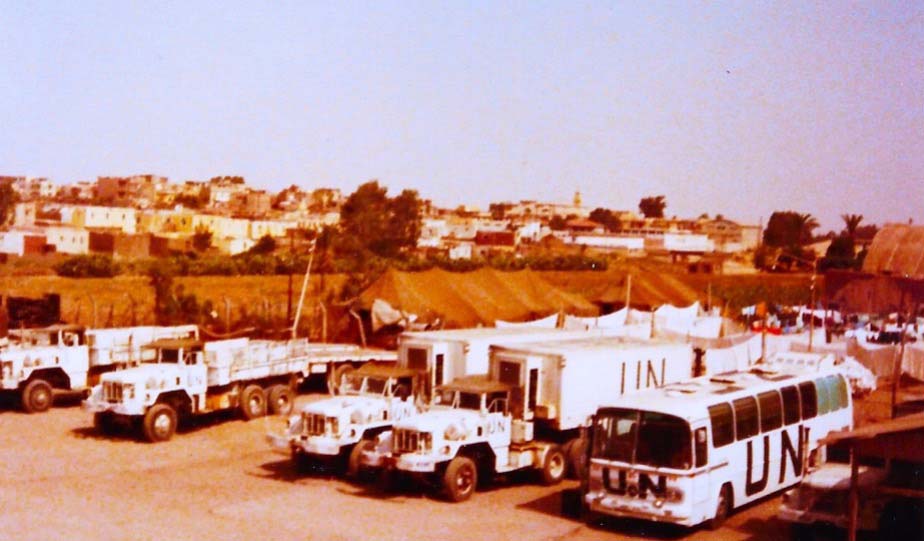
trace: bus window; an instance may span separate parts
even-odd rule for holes
[[[635,463],[656,467],[662,467],[678,469],[689,469],[692,464],[690,436],[691,437],[690,427],[687,422],[675,416],[645,410],[641,414],[641,422],[639,427]]]
[[[708,461],[708,448],[706,430],[705,426],[696,429],[694,433],[695,455],[695,467],[703,467],[707,465]]]
[[[774,390],[758,394],[758,401],[760,408],[760,421],[761,431],[765,432],[782,427],[782,408],[780,400],[780,395]]]
[[[837,405],[838,409],[844,408],[848,406],[849,402],[848,388],[844,378],[839,376],[828,376],[834,379],[837,392]]]
[[[733,401],[735,415],[736,437],[739,441],[753,436],[759,433],[758,410],[756,400],[752,397],[744,397]]]
[[[781,393],[783,405],[784,421],[786,425],[797,423],[800,421],[799,394],[797,388],[794,386],[786,386],[781,389]]]
[[[813,418],[817,415],[818,408],[816,388],[813,382],[809,381],[807,382],[799,383],[799,387],[801,402],[801,413],[803,421]]]
[[[817,392],[818,410],[818,414],[825,414],[834,409],[833,404],[836,392],[831,385],[832,382],[827,378],[822,378],[815,380],[815,384]]]
[[[717,448],[728,444],[734,442],[734,420],[731,406],[727,403],[719,403],[708,408],[710,418],[712,426],[712,432],[713,446]]]
[[[592,456],[617,461],[628,462],[632,461],[638,423],[639,412],[635,410],[613,409],[597,413],[593,432],[592,447]]]

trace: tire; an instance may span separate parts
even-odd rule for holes
[[[288,385],[277,384],[270,387],[267,393],[267,397],[268,407],[270,414],[277,415],[286,416],[290,414],[294,407],[294,394]]]
[[[355,481],[360,481],[363,473],[363,469],[361,463],[362,451],[374,448],[374,443],[370,440],[362,439],[352,449],[349,455],[346,472],[347,477]]]
[[[247,420],[251,420],[266,415],[266,396],[263,390],[259,385],[252,384],[245,387],[241,393],[240,398],[240,407],[243,417]]]
[[[98,412],[93,414],[93,425],[97,432],[106,435],[110,435],[116,432],[116,428],[117,428],[115,416],[110,412]]]
[[[23,410],[28,413],[38,413],[47,411],[53,405],[53,391],[51,385],[45,381],[40,379],[36,379],[31,381],[23,388],[21,397]]]
[[[349,364],[342,364],[334,369],[331,375],[329,384],[334,394],[336,394],[339,390],[342,379],[343,376],[354,371],[354,367]]]
[[[711,530],[717,530],[722,526],[728,517],[731,511],[733,501],[731,488],[729,484],[724,484],[719,493],[715,516],[708,521],[708,528]]]
[[[143,418],[143,430],[145,438],[150,442],[154,443],[168,441],[174,435],[177,425],[177,413],[172,407],[166,404],[160,403],[151,407],[146,413]]]
[[[567,459],[568,467],[568,477],[575,479],[581,479],[585,472],[585,458],[587,441],[582,438],[575,438],[566,443],[563,450]]]
[[[478,473],[476,465],[470,458],[462,456],[457,456],[451,460],[444,473],[443,478],[443,487],[449,500],[453,502],[460,502],[468,500],[476,490],[478,481]]]
[[[564,479],[567,469],[567,461],[564,454],[559,446],[553,445],[546,452],[541,471],[541,483],[548,486],[558,484]]]
[[[314,461],[306,454],[304,452],[293,449],[291,455],[291,460],[294,470],[298,473],[304,474],[312,471],[315,467]]]

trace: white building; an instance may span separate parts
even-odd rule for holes
[[[715,243],[705,235],[695,234],[665,233],[663,237],[663,245],[664,249],[672,252],[711,252],[715,251]]]
[[[89,253],[89,231],[73,227],[61,226],[44,227],[44,232],[47,244],[55,246],[55,252],[76,255]]]
[[[122,207],[78,206],[61,206],[62,224],[68,224],[82,228],[118,229],[125,233],[132,234],[136,233],[137,215],[136,210],[132,208]]]
[[[645,248],[645,240],[640,237],[636,237],[616,235],[587,233],[577,233],[562,238],[566,243],[571,244],[581,245],[602,250],[626,250],[630,252],[643,252]]]

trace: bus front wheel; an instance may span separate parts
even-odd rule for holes
[[[708,526],[710,530],[717,530],[723,525],[731,511],[732,505],[732,492],[729,484],[724,484],[719,492],[717,505],[714,517],[709,521]]]

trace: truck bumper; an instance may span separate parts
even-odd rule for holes
[[[395,464],[395,460],[390,453],[383,453],[372,450],[363,450],[361,454],[360,462],[363,467],[376,469],[393,468]]]
[[[431,473],[437,471],[437,464],[440,462],[433,457],[428,455],[413,454],[409,453],[400,455],[395,462],[395,467],[400,470],[409,472],[422,473]]]
[[[94,413],[107,412],[112,412],[113,414],[127,416],[141,416],[145,414],[145,408],[142,406],[139,411],[139,407],[129,407],[122,403],[109,403],[90,399],[86,399],[81,404],[82,408],[86,411]]]

